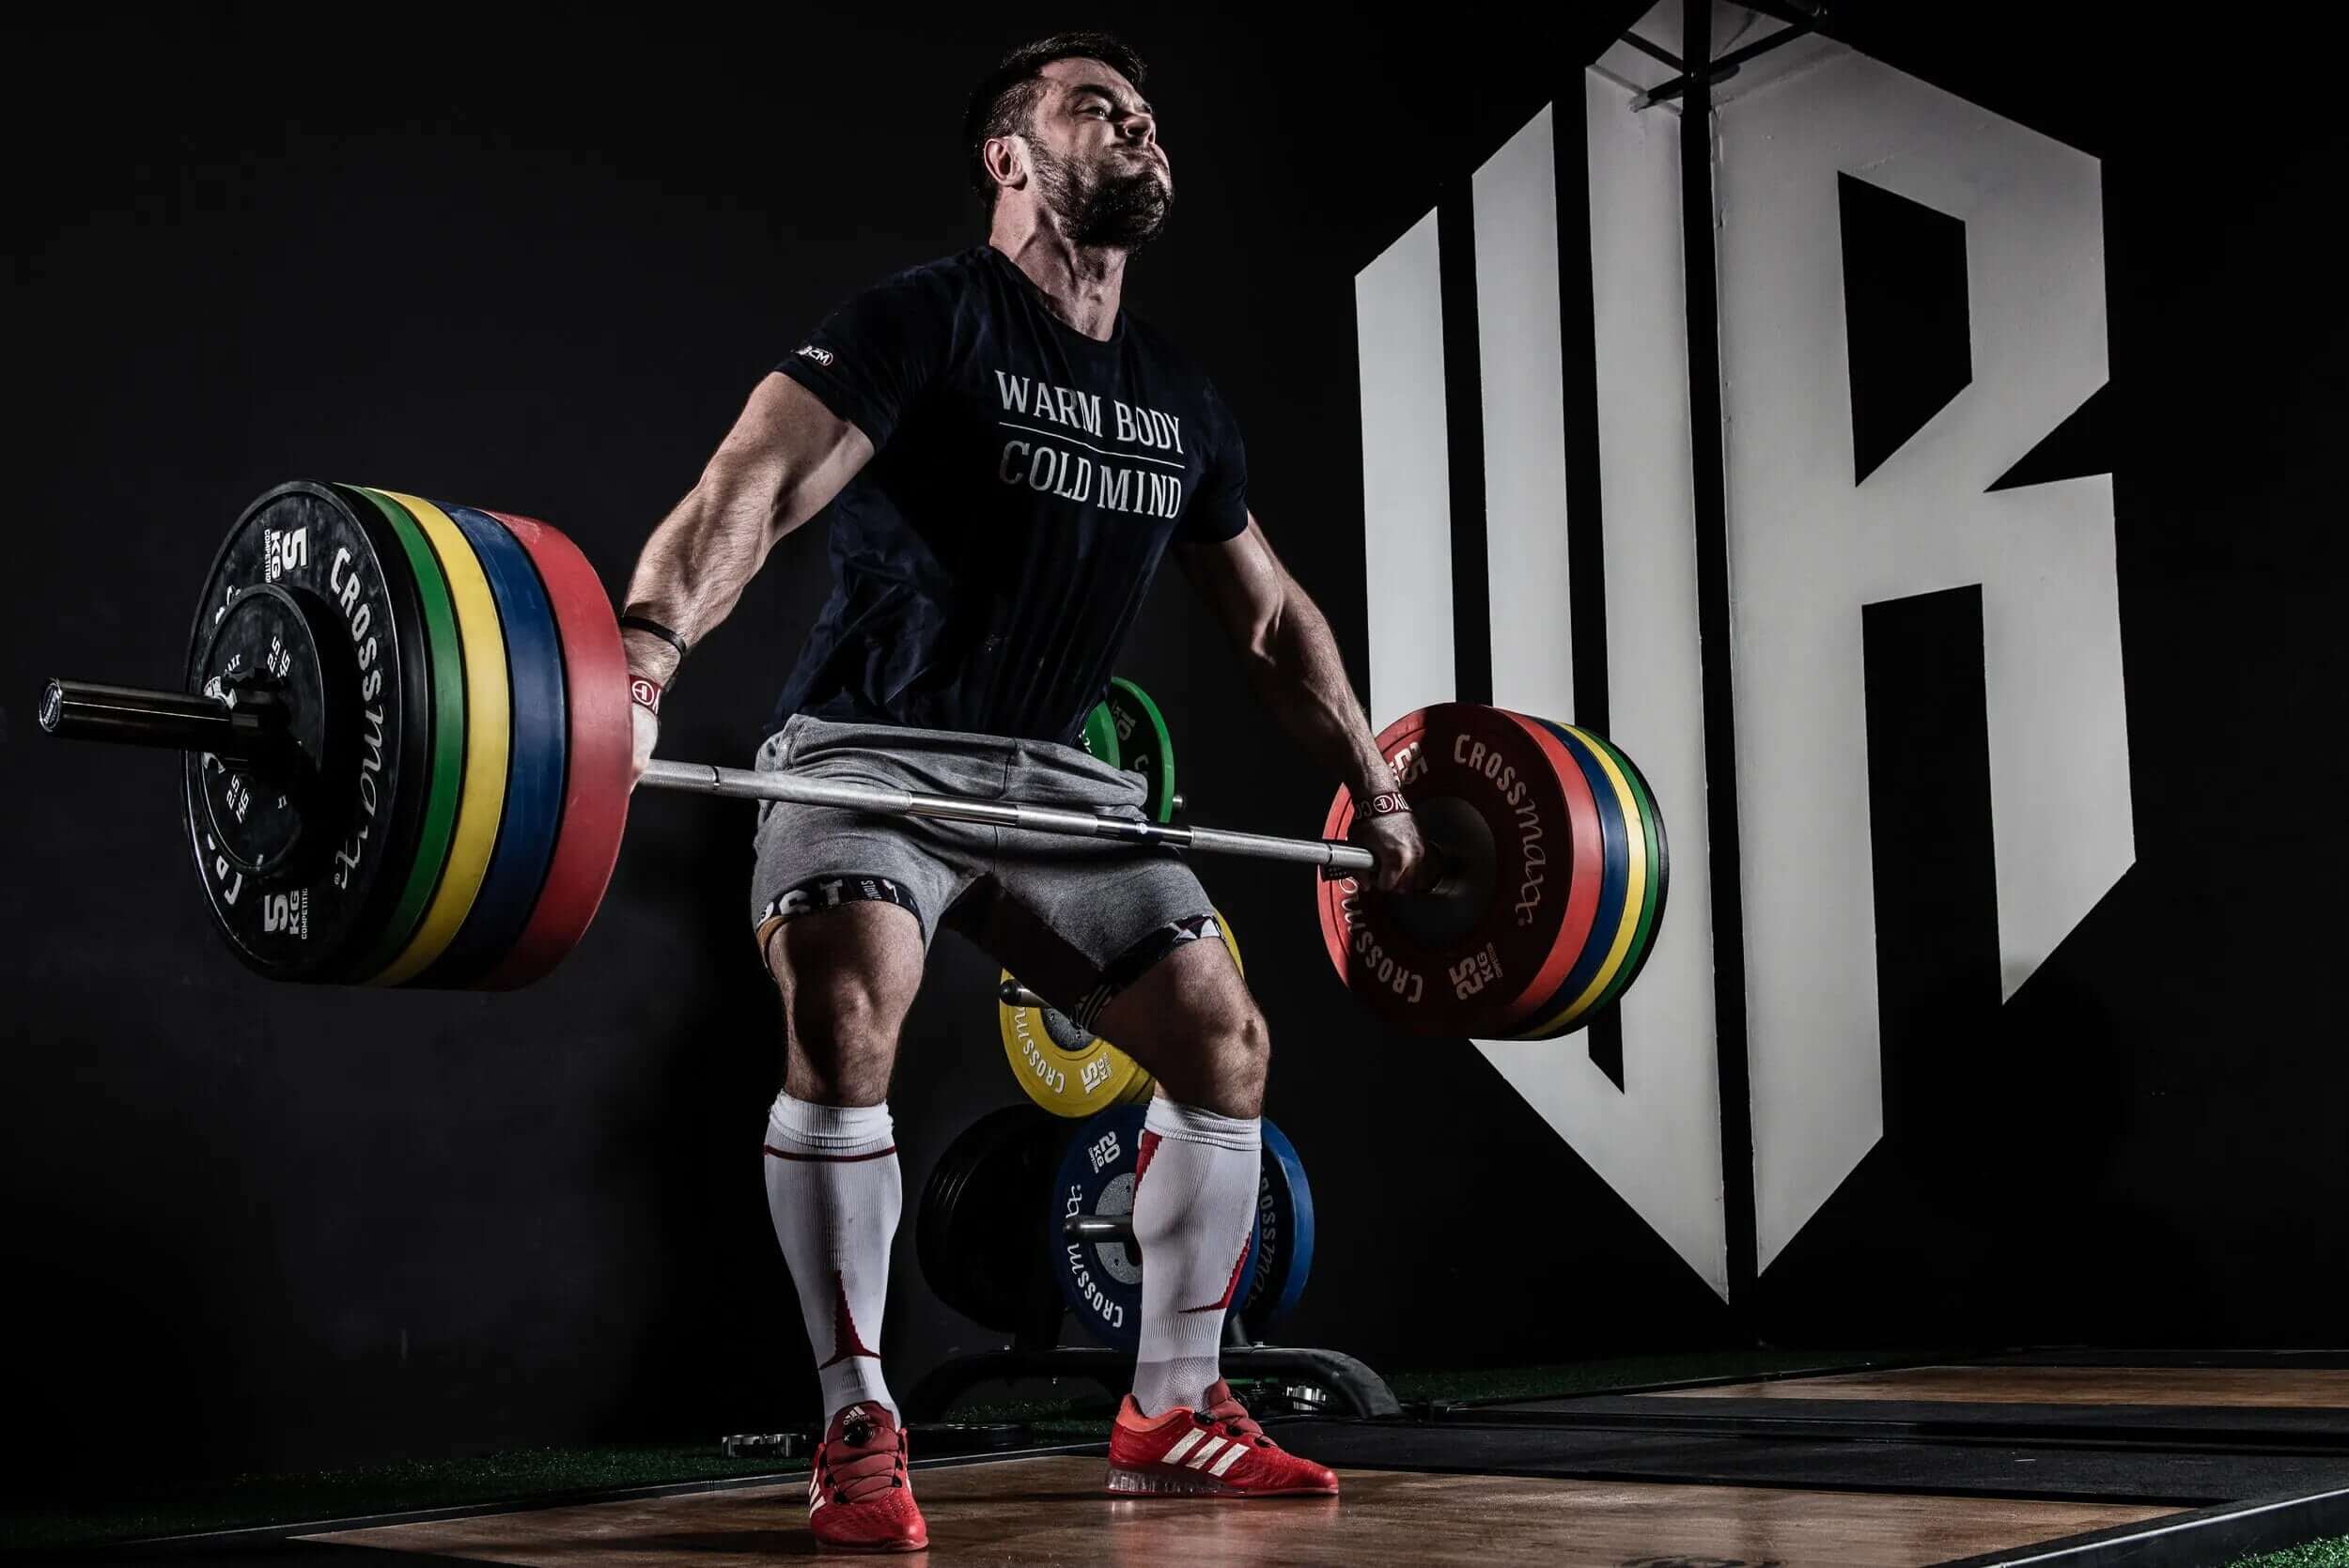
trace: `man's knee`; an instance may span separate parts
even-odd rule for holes
[[[816,1052],[835,1051],[844,1055],[864,1055],[892,1048],[905,1008],[894,997],[886,995],[877,977],[850,970],[836,971],[795,974],[783,986],[784,1013],[787,1033],[792,1042]]]
[[[903,909],[868,905],[804,916],[783,924],[770,935],[768,958],[777,987],[787,1043],[787,1080],[821,1094],[828,1103],[860,1103],[889,1078],[899,1031],[922,975],[919,931]]]
[[[1251,1001],[1212,1032],[1213,1048],[1218,1056],[1234,1073],[1253,1077],[1259,1083],[1268,1067],[1270,1043],[1268,1028],[1263,1016]]]
[[[894,1063],[897,1034],[905,1008],[892,1000],[873,978],[850,970],[786,971],[779,981],[786,1037],[786,1090],[795,1097],[827,1105],[856,1106],[878,1104],[886,1096]]]
[[[1214,1086],[1215,1107],[1221,1114],[1245,1116],[1259,1114],[1268,1071],[1270,1048],[1269,1031],[1260,1011],[1243,995],[1237,1005],[1202,1020],[1197,1037],[1204,1048],[1206,1081]]]

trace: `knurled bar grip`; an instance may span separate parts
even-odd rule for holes
[[[645,785],[688,792],[849,809],[882,814],[978,823],[1073,836],[1099,837],[1354,871],[1373,871],[1377,863],[1370,851],[1338,841],[1289,839],[1226,830],[1166,826],[1019,802],[988,801],[821,781],[783,773],[657,760],[649,763],[640,782]]]

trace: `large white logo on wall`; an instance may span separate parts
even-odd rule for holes
[[[1987,489],[2107,380],[2101,204],[2096,161],[1864,57],[1840,50],[1719,109],[1716,168],[1722,380],[1725,461],[1758,1265],[1766,1267],[1882,1135],[1861,630],[1864,604],[1980,584],[2002,989],[2010,996],[2133,862],[2109,479],[2099,475],[1989,493]],[[1676,115],[1633,111],[1623,86],[1594,72],[1585,81],[1589,191],[1558,191],[1548,109],[1475,173],[1473,191],[1494,702],[1559,718],[1573,714],[1562,378],[1596,375],[1610,732],[1647,770],[1674,831],[1672,907],[1646,972],[1623,1002],[1624,1088],[1594,1067],[1581,1042],[1478,1042],[1501,1075],[1717,1292],[1727,1288],[1691,477]],[[1455,695],[1440,257],[1432,212],[1357,277],[1362,389],[1372,711],[1379,719]],[[1856,486],[1837,198],[1844,173],[1964,222],[1972,382]],[[1556,219],[1561,198],[1590,204],[1595,365],[1562,365]]]

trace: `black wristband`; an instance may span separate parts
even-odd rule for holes
[[[659,637],[672,644],[676,648],[680,663],[688,652],[688,644],[677,632],[661,623],[634,613],[623,613],[618,618],[617,624],[621,629],[641,630]]]

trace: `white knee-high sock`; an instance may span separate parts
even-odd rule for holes
[[[1150,1099],[1140,1145],[1132,1222],[1143,1263],[1142,1310],[1134,1399],[1146,1417],[1174,1406],[1199,1407],[1206,1389],[1219,1378],[1221,1336],[1254,1218],[1260,1181],[1260,1123],[1256,1118],[1236,1119],[1180,1105],[1161,1095]]]
[[[848,1405],[875,1400],[898,1415],[884,1380],[878,1352],[894,1237],[903,1205],[901,1175],[888,1107],[839,1108],[811,1104],[779,1093],[770,1110],[765,1142],[766,1188],[773,1224],[800,1298],[808,1337],[817,1360],[827,1421]]]

